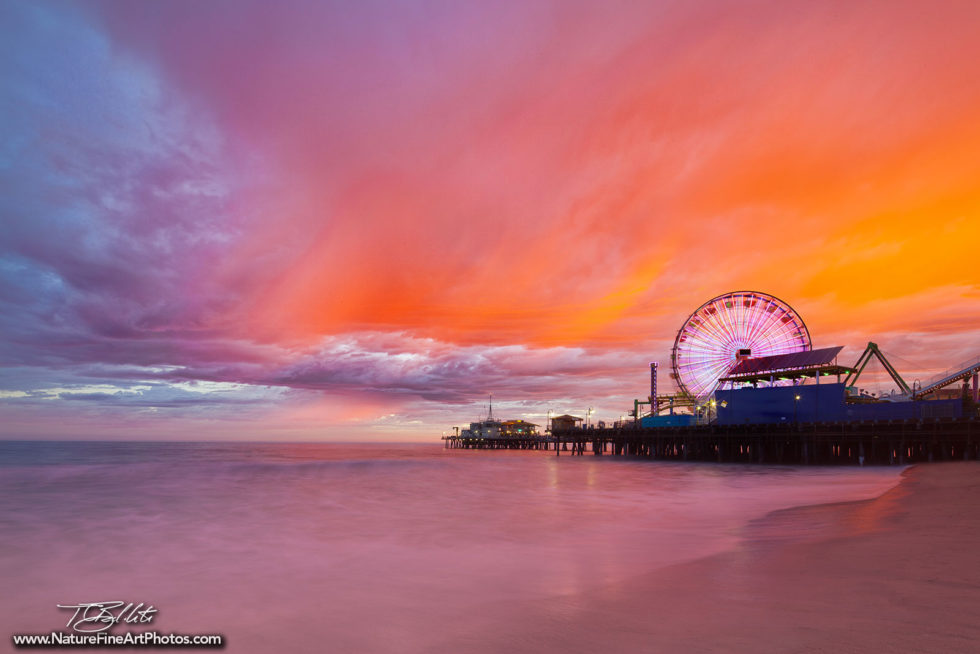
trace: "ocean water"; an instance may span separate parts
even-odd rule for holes
[[[0,623],[8,649],[10,634],[62,630],[71,614],[55,605],[114,600],[151,604],[159,610],[151,626],[160,633],[221,633],[230,652],[381,652],[480,651],[485,635],[521,621],[574,621],[562,599],[612,591],[640,574],[738,548],[750,538],[819,539],[826,525],[781,517],[766,530],[752,529],[769,514],[792,507],[871,499],[899,483],[899,468],[807,468],[669,463],[602,457],[555,457],[553,452],[496,452],[445,450],[438,445],[255,444],[251,443],[110,443],[0,442]]]

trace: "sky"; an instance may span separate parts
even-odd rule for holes
[[[614,421],[649,392],[648,363],[667,365],[676,330],[703,301],[732,290],[760,290],[786,300],[806,322],[815,347],[843,345],[842,363],[851,363],[873,339],[908,379],[924,379],[980,352],[980,38],[980,2],[608,1],[386,2],[70,2],[6,0],[0,4],[0,438],[351,440],[430,440],[485,413],[490,392],[497,415],[545,423],[548,410]]]

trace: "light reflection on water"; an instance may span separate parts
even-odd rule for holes
[[[875,497],[897,483],[899,470],[692,465],[527,452],[460,452],[427,445],[355,445],[163,443],[0,443],[0,576],[8,590],[0,601],[0,613],[17,632],[46,631],[63,625],[54,604],[112,599],[151,602],[161,609],[155,625],[161,631],[225,633],[232,651],[319,651],[325,641],[334,649],[416,651],[433,646],[455,630],[479,631],[487,615],[504,622],[538,603],[610,586],[642,572],[733,548],[765,514],[784,508]],[[760,537],[810,537],[815,529],[803,521],[784,518]]]

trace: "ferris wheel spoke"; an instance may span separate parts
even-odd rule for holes
[[[769,300],[766,304],[764,312],[760,313],[757,326],[753,334],[753,340],[768,340],[772,332],[778,326],[778,321],[783,314],[783,309],[778,303],[773,300]]]

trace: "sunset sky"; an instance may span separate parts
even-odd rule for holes
[[[923,378],[980,352],[980,2],[608,1],[388,2],[5,2],[0,12],[0,438],[423,440],[480,416],[492,391],[496,413],[543,423],[549,410],[616,420],[648,391],[648,362],[667,364],[675,333],[689,313],[714,295],[743,288],[771,293],[790,303],[807,323],[815,347],[845,345],[841,363],[852,364],[869,339],[877,342],[908,379]]]

